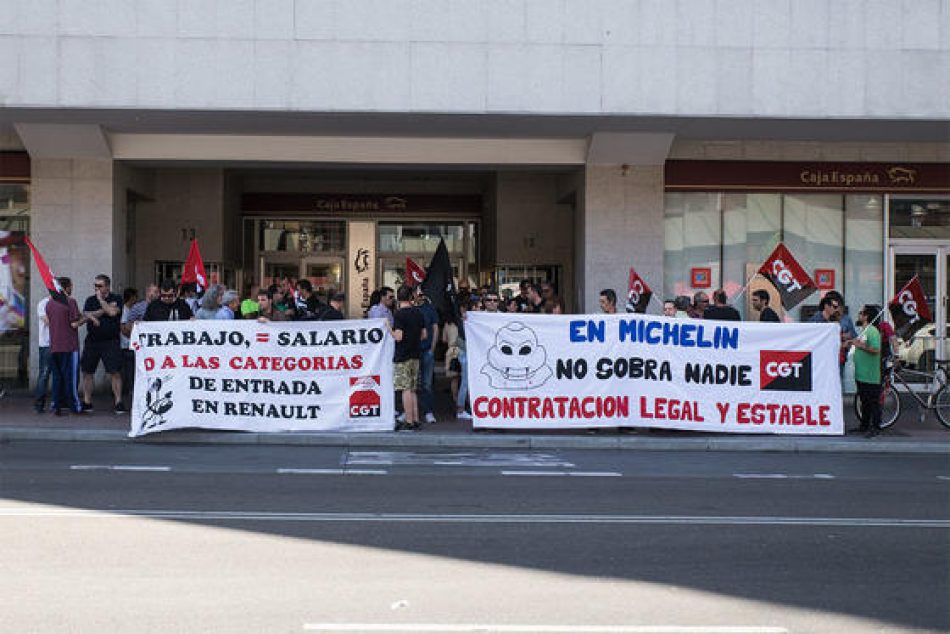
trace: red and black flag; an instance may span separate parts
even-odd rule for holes
[[[889,303],[889,308],[894,324],[896,333],[904,340],[909,340],[919,329],[932,322],[932,314],[918,276],[915,275],[895,296]]]
[[[44,283],[50,294],[51,298],[64,304],[68,303],[67,297],[57,278],[53,274],[50,269],[45,260],[27,235],[24,239],[31,252],[38,271]]]
[[[416,287],[424,282],[426,278],[426,271],[413,260],[409,256],[406,259],[406,284],[412,287]]]
[[[451,320],[455,323],[459,323],[459,311],[453,270],[447,248],[443,238],[439,244],[426,273],[426,277],[421,286],[426,296],[438,311],[443,320]]]
[[[780,294],[782,305],[787,310],[792,309],[813,293],[818,290],[814,282],[788,250],[783,243],[779,244],[758,270],[758,272],[770,281]]]
[[[204,265],[196,239],[192,239],[188,255],[181,276],[181,284],[185,284],[192,283],[196,284],[197,293],[200,294],[207,288],[207,277]]]
[[[645,313],[652,297],[652,291],[643,279],[637,274],[635,270],[631,267],[629,272],[626,311],[634,313]]]

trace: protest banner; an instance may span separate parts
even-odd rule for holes
[[[649,427],[711,432],[840,435],[844,430],[838,357],[840,330],[837,324],[786,324],[692,320],[645,315],[536,315],[469,312],[465,323],[469,385],[475,428],[556,429],[608,427]]]
[[[271,431],[392,431],[394,418],[393,359],[394,341],[383,318],[351,321],[305,322],[209,321],[137,322],[130,339],[136,360],[135,393],[132,407],[130,436],[189,427],[266,432]]]

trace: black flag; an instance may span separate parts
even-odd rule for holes
[[[443,238],[440,242],[427,270],[425,279],[421,284],[423,291],[433,305],[438,311],[442,320],[453,320],[457,323],[459,315],[453,272],[447,248]]]

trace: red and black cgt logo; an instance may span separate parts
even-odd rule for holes
[[[379,417],[381,413],[380,397],[378,391],[380,384],[380,378],[378,374],[373,376],[350,377],[351,394],[349,400],[349,414],[350,418]]]
[[[760,350],[760,389],[775,391],[812,391],[812,354],[808,351],[778,351]]]

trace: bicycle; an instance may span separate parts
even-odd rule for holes
[[[881,429],[887,429],[897,421],[901,414],[900,387],[916,401],[921,409],[921,422],[927,410],[934,410],[940,423],[945,427],[950,428],[950,364],[950,360],[936,360],[934,372],[929,372],[901,367],[899,362],[893,361],[886,370],[882,378],[881,395]],[[930,387],[924,393],[924,397],[910,385],[909,378],[924,379],[915,383],[929,383]],[[860,421],[860,397],[856,394],[854,400],[854,411]]]

